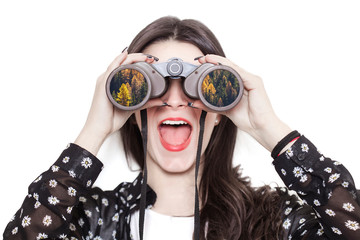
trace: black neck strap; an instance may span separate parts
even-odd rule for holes
[[[147,166],[146,162],[147,150],[147,113],[146,109],[140,111],[141,117],[141,123],[142,129],[141,129],[143,144],[144,159],[143,174],[143,181],[141,187],[140,209],[139,226],[139,228],[140,240],[143,240],[143,238],[144,222],[145,216],[146,198],[147,188]]]
[[[199,197],[197,185],[197,181],[199,168],[200,162],[202,145],[203,141],[203,136],[205,124],[205,120],[207,112],[206,111],[202,111],[201,116],[199,122],[200,127],[199,134],[197,152],[196,158],[195,175],[195,207],[194,218],[195,216],[194,223],[194,238],[195,240],[199,240],[200,238],[200,220],[199,201]]]
[[[143,240],[144,227],[145,213],[146,201],[147,179],[146,154],[147,156],[147,114],[146,109],[141,110],[141,124],[142,128],[141,130],[143,142],[144,159],[143,176],[143,180],[141,188],[140,211],[139,224],[139,228],[140,240]],[[205,119],[208,112],[202,111],[201,116],[199,122],[200,127],[199,134],[197,151],[196,155],[195,176],[195,198],[194,221],[194,240],[200,240],[200,220],[199,201],[199,197],[197,185],[198,174],[200,163],[201,153],[205,123]]]

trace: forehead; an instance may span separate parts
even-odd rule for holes
[[[164,41],[156,42],[150,45],[144,49],[143,53],[148,54],[150,54],[159,58],[159,62],[165,62],[169,59],[173,57],[177,57],[182,59],[183,61],[195,64],[199,63],[193,59],[195,58],[203,55],[199,48],[192,44],[186,42],[182,42],[174,40],[166,40]]]

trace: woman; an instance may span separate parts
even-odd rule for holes
[[[210,30],[197,21],[167,17],[156,20],[137,35],[127,50],[115,59],[104,74],[99,77],[89,115],[84,127],[75,142],[68,147],[50,169],[39,176],[29,187],[29,193],[21,207],[5,230],[4,239],[31,239],[52,238],[67,239],[141,239],[144,233],[144,239],[188,239],[193,238],[210,239],[356,239],[360,237],[360,220],[359,197],[350,174],[341,164],[323,156],[309,140],[293,131],[275,115],[260,78],[245,71],[226,59],[220,45]],[[186,62],[198,65],[206,63],[229,65],[239,73],[245,86],[245,92],[239,104],[230,110],[222,113],[211,112],[198,100],[191,99],[183,92],[181,79],[169,79],[167,93],[146,103],[147,117],[141,116],[139,111],[119,111],[109,101],[104,90],[107,77],[117,66],[144,61],[148,63],[163,62],[176,56]],[[284,189],[273,190],[266,186],[256,189],[252,188],[247,178],[242,177],[238,168],[231,165],[236,136],[236,127],[247,132],[272,153],[275,168],[288,187],[297,191],[303,200],[291,195]],[[115,190],[104,192],[100,188],[91,188],[103,165],[95,156],[106,137],[120,128],[126,153],[136,161],[144,170],[132,183],[121,183]],[[197,217],[197,208],[194,204],[198,198],[193,185],[199,188],[200,223]],[[142,216],[142,202],[147,206],[145,221]],[[197,158],[201,164],[197,173]],[[200,120],[206,121],[201,137],[203,125]],[[140,133],[147,128],[149,133]],[[147,140],[147,148],[143,149],[144,144]],[[197,157],[198,147],[201,158]],[[205,118],[203,109],[208,112]],[[182,123],[183,127],[174,126]]]

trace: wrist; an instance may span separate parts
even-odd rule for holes
[[[278,143],[282,139],[289,134],[292,130],[290,127],[277,118],[275,118],[272,120],[267,122],[267,123],[264,127],[254,130],[251,135],[263,146],[269,151],[271,152]]]
[[[101,146],[105,140],[107,136],[106,134],[100,133],[93,128],[92,128],[85,126],[84,127],[74,142],[76,144],[92,153],[92,154],[96,156]]]

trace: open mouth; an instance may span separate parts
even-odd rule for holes
[[[188,121],[184,119],[178,118],[169,118],[164,120],[159,124],[158,129],[160,137],[161,143],[166,150],[173,151],[181,151],[185,149],[189,144],[191,139],[192,127]]]

